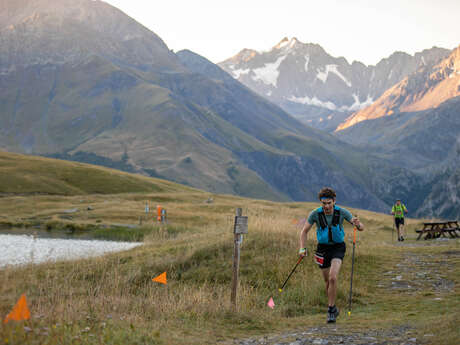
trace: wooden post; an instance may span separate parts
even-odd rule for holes
[[[236,212],[234,227],[234,244],[233,267],[233,277],[232,281],[231,302],[235,310],[237,305],[236,300],[238,284],[238,278],[240,258],[240,246],[242,242],[244,233],[248,233],[247,222],[248,224],[248,218],[242,216],[242,209],[237,207]]]

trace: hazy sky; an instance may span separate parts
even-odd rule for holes
[[[355,60],[374,65],[379,61],[396,51],[403,51],[411,54],[435,46],[452,49],[460,44],[460,0],[296,0],[229,0],[225,1],[213,0],[145,0],[106,0],[160,36],[171,50],[189,49],[205,57],[215,63],[220,62],[236,54],[244,47],[262,51],[269,50],[284,37],[295,38],[304,43],[317,43],[334,57],[344,56],[350,63]]]

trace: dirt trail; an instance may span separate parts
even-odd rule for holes
[[[421,340],[416,338],[416,330],[404,325],[397,326],[390,329],[369,329],[365,331],[351,331],[339,323],[330,325],[326,324],[316,327],[294,332],[283,332],[282,334],[227,341],[219,344],[256,345],[329,345],[337,344],[350,345],[366,344],[373,345],[410,345],[430,343],[433,336],[428,330]],[[454,290],[454,282],[448,279],[450,274],[453,270],[452,262],[460,262],[460,250],[447,250],[440,255],[418,253],[410,249],[411,245],[407,245],[408,251],[403,255],[403,259],[390,270],[384,273],[383,279],[376,283],[376,289],[393,293],[422,294],[428,291],[434,292],[433,296],[427,297],[437,300],[442,299],[442,293],[448,293]],[[345,317],[346,312],[344,309],[339,317]]]
[[[413,331],[406,327],[399,327],[388,330],[369,330],[365,332],[353,332],[343,329],[339,326],[332,326],[326,325],[321,327],[305,329],[305,331],[286,333],[280,335],[263,337],[241,340],[235,340],[225,344],[252,345],[332,345],[336,344],[351,345],[361,344],[376,345],[400,345],[405,344],[409,345],[420,344],[413,334],[412,336]]]

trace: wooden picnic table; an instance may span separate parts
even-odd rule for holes
[[[460,228],[458,220],[447,220],[449,221],[426,222],[422,224],[424,224],[423,229],[419,229],[415,230],[418,234],[417,241],[424,235],[424,240],[442,237],[447,237],[446,234],[447,232],[452,238],[459,237],[460,232]],[[459,234],[456,232],[459,231]]]

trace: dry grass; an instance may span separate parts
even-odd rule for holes
[[[310,203],[278,203],[197,192],[96,195],[59,197],[55,196],[8,197],[0,198],[0,209],[5,223],[72,224],[78,227],[117,223],[136,224],[144,213],[145,200],[149,200],[151,207],[160,202],[168,211],[169,225],[162,228],[145,223],[144,247],[95,259],[0,269],[0,315],[6,315],[21,293],[26,292],[34,318],[25,324],[32,330],[27,333],[23,327],[13,324],[3,325],[0,334],[5,343],[54,344],[64,343],[115,344],[121,343],[140,344],[212,344],[231,335],[245,336],[283,329],[323,323],[326,298],[319,270],[314,266],[311,255],[304,261],[281,295],[276,291],[297,260],[299,222],[317,205]],[[378,288],[376,284],[392,278],[382,275],[398,263],[405,252],[440,253],[449,249],[458,250],[458,241],[438,242],[415,242],[414,230],[420,220],[408,220],[409,245],[418,245],[404,247],[391,243],[391,216],[354,209],[368,228],[358,236],[354,284],[353,317],[340,319],[342,326],[359,327],[389,327],[395,324],[408,324],[421,332],[426,325],[441,318],[451,335],[434,330],[435,336],[429,340],[442,340],[444,344],[454,344],[457,321],[454,316],[441,317],[446,311],[449,316],[459,308],[458,287],[460,273],[456,267],[456,276],[448,277],[456,283],[454,292],[442,293],[443,303],[433,303],[433,299],[423,294],[408,296]],[[235,207],[242,207],[244,214],[249,216],[249,234],[245,236],[242,249],[237,313],[233,311],[230,301],[233,243],[232,227]],[[348,250],[341,273],[338,300],[338,306],[347,307],[352,245],[348,237]],[[153,283],[150,279],[164,271],[168,274],[168,286]],[[266,302],[272,295],[275,300],[275,310],[267,309]],[[315,248],[312,234],[308,244],[311,254]],[[68,214],[63,211],[78,207],[78,212]],[[212,195],[213,203],[204,202]],[[346,227],[347,234],[351,234],[351,227]],[[94,210],[85,210],[89,204]],[[72,216],[63,220],[62,215]]]

